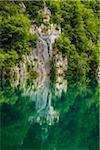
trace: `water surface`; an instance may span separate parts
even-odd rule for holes
[[[0,99],[1,121],[1,150],[60,150],[99,150],[98,145],[98,120],[99,116],[98,111],[98,87],[95,85],[90,86],[80,81],[71,81],[57,79],[59,80],[54,83],[50,82],[49,77],[43,81],[42,80],[30,81],[29,79],[19,83],[7,81],[2,81],[0,88]]]

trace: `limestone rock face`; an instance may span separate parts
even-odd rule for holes
[[[56,25],[52,24],[50,24],[50,18],[51,14],[50,10],[46,7],[44,7],[43,11],[42,9],[43,18],[43,22],[39,27],[34,24],[32,26],[30,29],[30,31],[32,34],[36,34],[38,38],[37,44],[35,49],[32,49],[31,47],[31,52],[25,56],[23,56],[23,64],[22,62],[14,68],[18,68],[16,69],[18,70],[14,69],[14,70],[17,74],[18,78],[19,78],[28,74],[29,73],[27,73],[30,67],[32,70],[37,72],[38,76],[46,76],[50,75],[51,65],[51,61],[54,56],[55,58],[55,65],[57,69],[56,68],[57,72],[56,75],[62,75],[64,72],[65,67],[67,70],[67,58],[63,58],[61,54],[61,53],[56,54],[54,47],[53,49],[53,44],[54,44],[56,39],[60,36],[61,30],[59,26],[57,30],[57,28]],[[55,53],[55,57],[54,55]]]
[[[56,26],[52,24],[49,23],[51,14],[50,10],[46,7],[45,7],[43,11],[44,18],[43,19],[43,23],[38,27],[35,25],[34,24],[30,30],[30,32],[34,34],[34,33],[37,34],[38,38],[37,47],[37,52],[38,53],[33,55],[36,56],[37,54],[38,61],[38,66],[37,70],[40,75],[41,75],[42,72],[43,75],[47,75],[50,74],[51,65],[50,64],[53,56],[54,57],[55,57],[55,65],[57,69],[55,70],[57,70],[56,75],[63,75],[64,73],[64,68],[66,71],[67,67],[67,58],[63,58],[60,52],[58,53],[60,54],[57,54],[55,49],[53,48],[53,44],[54,44],[56,39],[60,36],[61,30],[59,26],[57,30],[56,27]],[[33,53],[35,53],[34,51],[33,49]],[[41,68],[41,72],[40,70],[39,68]],[[46,19],[45,17],[46,15]],[[46,24],[47,22],[47,26]],[[55,53],[55,56],[54,55]]]
[[[49,11],[47,7],[45,7],[43,13],[43,15],[47,15],[47,17],[45,20],[43,17],[43,23],[38,27],[35,25],[34,24],[30,30],[30,32],[34,34],[34,33],[38,36],[37,47],[37,54],[34,55],[37,55],[38,61],[38,68],[37,68],[38,72],[40,72],[41,75],[41,71],[39,70],[38,69],[41,68],[42,68],[43,71],[42,74],[46,75],[50,74],[50,62],[53,55],[53,48],[52,46],[55,41],[57,37],[59,37],[61,31],[59,27],[58,31],[54,25],[49,23],[50,19],[51,12]],[[49,24],[47,25],[43,24],[46,23],[45,22]],[[34,49],[33,52],[34,54]]]
[[[67,58],[63,58],[61,53],[59,52],[60,53],[56,54],[55,59],[56,73],[56,76],[61,76],[62,75],[63,76],[65,70],[67,70],[68,63]]]

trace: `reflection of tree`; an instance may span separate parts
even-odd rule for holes
[[[59,119],[59,113],[56,111],[55,110],[52,104],[52,97],[54,96],[52,92],[51,87],[50,79],[48,78],[44,79],[43,77],[42,79],[38,78],[35,82],[35,84],[33,80],[33,83],[26,80],[22,82],[19,82],[17,86],[10,81],[5,84],[3,83],[1,88],[2,90],[0,93],[2,93],[2,97],[4,97],[4,101],[2,101],[8,104],[1,105],[2,111],[2,131],[1,135],[3,140],[5,139],[10,147],[15,145],[19,145],[19,146],[23,144],[23,140],[29,129],[29,123],[31,122],[33,126],[34,124],[33,120],[34,121],[40,125],[41,125],[41,138],[45,140],[47,137],[48,139],[49,129],[48,125],[54,125]],[[11,99],[16,100],[12,103]],[[7,140],[7,136],[9,137],[9,140]],[[2,144],[6,142],[4,141],[2,141]],[[16,132],[17,129],[20,133]],[[12,140],[13,138],[13,142],[11,143],[10,143]],[[5,147],[7,146],[5,143]],[[9,133],[13,132],[12,133],[12,134]],[[35,109],[34,107],[35,105]],[[5,120],[6,118],[6,122]],[[18,126],[18,130],[17,128]]]
[[[19,94],[19,98],[17,98],[17,102],[12,104],[13,103],[7,102],[5,105],[5,103],[1,105],[1,121],[0,136],[2,137],[0,143],[1,141],[1,149],[15,149],[15,147],[19,147],[18,148],[22,145],[24,137],[25,137],[28,131],[30,126],[29,125],[28,121],[27,121],[30,115],[34,115],[34,111],[35,110],[31,109],[31,105],[33,108],[33,104],[28,101],[26,103],[26,99],[20,95]]]
[[[48,101],[45,107],[41,109],[37,112],[35,120],[37,121],[35,122],[37,122],[41,125],[47,123],[49,125],[55,124],[54,123],[54,122],[59,120],[59,115],[54,109],[51,105],[50,102],[52,100],[48,99]]]
[[[79,149],[83,148],[84,149],[98,150],[98,106],[98,87],[91,87],[84,84],[80,82],[75,83],[75,82],[69,84],[67,92],[64,91],[62,87],[61,97],[58,96],[59,90],[54,90],[57,88],[56,85],[52,85],[47,79],[40,84],[40,79],[37,85],[34,84],[34,88],[28,84],[24,88],[20,85],[14,89],[10,86],[8,91],[10,91],[10,87],[12,90],[11,94],[13,98],[16,91],[16,103],[11,103],[6,100],[7,104],[2,104],[1,107],[2,116],[1,120],[2,124],[1,129],[2,142],[3,148],[5,147],[11,149],[18,147],[18,148],[22,147],[30,149],[69,149],[69,150],[74,148]],[[10,97],[7,92],[2,94],[4,95],[6,99]],[[59,115],[60,113],[59,122],[55,124],[55,121]],[[32,124],[30,126],[29,122],[32,116]],[[48,125],[52,121],[52,126]],[[1,90],[5,90],[4,86]],[[28,90],[29,92],[24,92]],[[30,94],[31,92],[31,97],[30,99]],[[30,90],[27,89],[29,89],[30,86]]]
[[[40,86],[42,87],[40,88],[37,87],[37,90],[35,92],[34,97],[36,112],[35,121],[42,125],[42,124],[46,124],[50,125],[55,123],[54,122],[59,120],[59,116],[58,114],[54,109],[52,105],[52,93],[50,87],[50,79],[48,78],[46,78],[45,82],[44,80],[44,85]]]
[[[39,144],[36,149],[64,149],[73,150],[75,149],[80,150],[82,149],[87,150],[89,149],[94,150],[98,150],[98,114],[98,108],[96,100],[97,98],[97,89],[94,87],[90,87],[85,84],[78,82],[77,84],[75,83],[69,83],[69,87],[67,93],[62,95],[62,98],[57,101],[56,106],[59,111],[61,114],[61,116],[58,124],[55,124],[48,129],[48,134],[45,134],[47,133],[40,131],[42,130],[38,128],[39,130],[35,130],[35,128],[37,129],[37,124],[33,125],[33,126],[28,133],[28,137],[25,139],[24,144],[24,148],[25,147],[27,140],[30,139],[30,133],[37,135],[37,138],[34,139],[34,136],[30,142],[31,147],[33,146],[34,148],[34,142],[39,143]],[[49,135],[43,140],[42,136],[46,136],[44,135]],[[42,125],[42,127],[47,128]],[[28,144],[27,147],[29,146],[30,147]]]
[[[53,109],[52,101],[53,97],[58,96],[56,97],[61,97],[62,93],[62,91],[66,92],[67,86],[67,81],[62,78],[62,76],[60,80],[60,77],[57,78],[55,84],[54,83],[52,88],[51,84],[52,85],[50,81],[49,77],[43,78],[38,77],[36,80],[30,82],[29,79],[24,79],[23,82],[19,82],[16,88],[16,84],[12,84],[14,83],[10,81],[11,85],[10,87],[17,90],[14,90],[15,94],[16,94],[16,102],[17,100],[19,95],[18,95],[15,93],[19,92],[20,91],[21,96],[26,97],[28,97],[29,100],[34,102],[35,104],[36,113],[35,118],[33,116],[31,116],[29,117],[29,121],[32,123],[33,120],[35,119],[35,121],[41,124],[44,123],[46,123],[50,125],[59,120],[59,113],[55,111],[54,107]]]

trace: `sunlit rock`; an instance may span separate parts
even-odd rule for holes
[[[43,10],[39,10],[41,11],[42,19],[43,22],[38,26],[34,24],[31,27],[29,31],[31,34],[35,34],[36,35],[38,39],[36,44],[36,48],[32,48],[30,49],[31,51],[24,56],[22,56],[23,60],[23,61],[16,64],[15,68],[12,68],[13,72],[13,74],[17,74],[16,77],[21,79],[19,80],[23,80],[23,76],[28,76],[33,70],[33,72],[37,72],[38,76],[42,76],[39,78],[43,78],[43,76],[47,76],[50,75],[51,65],[52,58],[56,59],[55,60],[56,72],[57,77],[58,75],[62,75],[64,74],[64,70],[67,70],[67,58],[63,58],[60,52],[58,54],[57,51],[54,47],[53,49],[53,45],[58,37],[60,36],[61,32],[61,28],[54,24],[51,24],[50,21],[51,14],[50,10],[46,7],[45,6]]]
[[[49,23],[51,14],[50,10],[46,7],[45,6],[43,12],[42,10],[43,16],[43,22],[38,28],[36,25],[32,25],[32,28],[30,30],[31,33],[36,34],[38,38],[37,45],[37,54],[36,54],[34,50],[33,51],[34,54],[33,57],[37,55],[37,57],[38,61],[38,65],[37,69],[40,74],[39,75],[43,74],[46,75],[50,74],[50,67],[51,67],[50,65],[51,59],[53,52],[53,44],[55,41],[59,36],[61,32],[61,29],[60,28],[56,29],[55,25]],[[48,23],[48,25],[43,24],[45,23]],[[41,67],[41,71],[39,71],[40,69]],[[39,63],[40,62],[42,63]]]
[[[51,13],[50,10],[46,7],[44,7],[44,9],[42,13],[43,13],[44,19],[43,17],[43,22],[49,22],[50,20]]]
[[[61,53],[60,52],[56,54],[55,59],[56,75],[56,77],[59,76],[64,76],[64,71],[67,70],[68,62],[67,58],[63,58]]]

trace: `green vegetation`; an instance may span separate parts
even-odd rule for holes
[[[63,56],[67,56],[68,58],[68,74],[71,75],[73,74],[74,77],[83,76],[91,77],[93,79],[97,68],[99,59],[98,56],[99,42],[98,44],[99,37],[99,33],[98,35],[99,29],[99,18],[98,20],[99,14],[99,7],[98,9],[99,2],[94,0],[94,1],[88,0],[90,1],[82,1],[78,0],[76,1],[52,1],[48,2],[48,4],[51,10],[51,12],[53,12],[52,16],[52,20],[55,24],[56,23],[58,19],[58,25],[60,25],[62,32],[60,38],[57,40],[56,45],[61,52],[62,52]]]
[[[60,0],[49,0],[51,1],[45,0],[45,3],[47,7],[51,10],[51,23],[53,23],[61,27],[62,32],[61,35],[57,41],[56,40],[55,46],[62,52],[63,56],[67,56],[68,58],[68,70],[67,75],[71,75],[77,78],[81,76],[86,77],[91,77],[91,79],[94,79],[99,60],[98,56],[99,42],[98,44],[99,34],[99,1],[85,0],[84,1],[78,0],[74,1]],[[40,0],[42,1],[29,1],[23,2],[17,1],[9,2],[0,2],[0,40],[1,38],[0,45],[0,67],[4,67],[6,68],[10,67],[14,65],[21,60],[22,60],[22,55],[29,52],[30,51],[30,47],[34,47],[35,45],[36,37],[29,33],[29,29],[31,25],[31,24],[35,23],[39,26],[40,25],[42,21],[41,10],[43,9],[44,5],[44,1]]]
[[[99,89],[100,87],[96,85],[96,82],[90,83],[89,77],[92,82],[95,78],[99,61],[99,23],[99,0],[32,0],[24,1],[18,0],[20,1],[4,1],[0,2],[0,92],[1,132],[0,137],[1,149],[17,149],[29,149],[52,150],[56,149],[81,150],[83,149],[88,150],[99,150],[99,141],[98,143],[99,135],[98,128],[99,122]],[[39,26],[42,22],[43,17],[46,18],[49,16],[43,16],[41,12],[45,5],[51,10],[51,18],[50,22],[61,28],[61,34],[53,46],[58,52],[62,53],[63,57],[68,57],[68,70],[65,72],[68,80],[68,89],[64,83],[63,86],[63,90],[60,95],[61,84],[56,84],[56,71],[55,58],[53,57],[51,62],[50,79],[53,83],[50,82],[50,86],[48,89],[48,82],[45,82],[39,85],[44,79],[40,79],[35,82],[34,79],[38,76],[34,69],[34,64],[27,63],[27,78],[20,78],[15,74],[10,72],[10,81],[9,78],[9,69],[14,68],[15,64],[19,69],[22,61],[24,64],[25,55],[32,54],[31,51],[36,45],[37,37],[29,32],[29,30],[32,24]],[[46,109],[50,102],[55,111],[59,112],[59,122],[51,126],[46,124],[40,125],[34,121],[36,116],[41,109],[37,112],[38,105],[42,105]],[[51,93],[48,97],[47,101],[47,92]],[[71,77],[75,77],[74,81]],[[44,23],[48,26],[50,24]],[[50,96],[51,96],[51,100],[49,101]]]
[[[33,48],[35,45],[35,41],[36,37],[29,33],[30,23],[30,21],[28,17],[28,14],[26,14],[25,10],[26,9],[21,6],[21,3],[13,2],[0,2],[0,40],[1,38],[0,45],[0,66],[5,67],[9,67],[13,66],[17,62],[20,60],[22,60],[22,56],[26,53],[30,51],[30,47],[32,46]]]
[[[56,70],[55,61],[54,57],[51,61],[51,67],[50,74],[50,78],[53,83],[55,83],[56,79]]]

